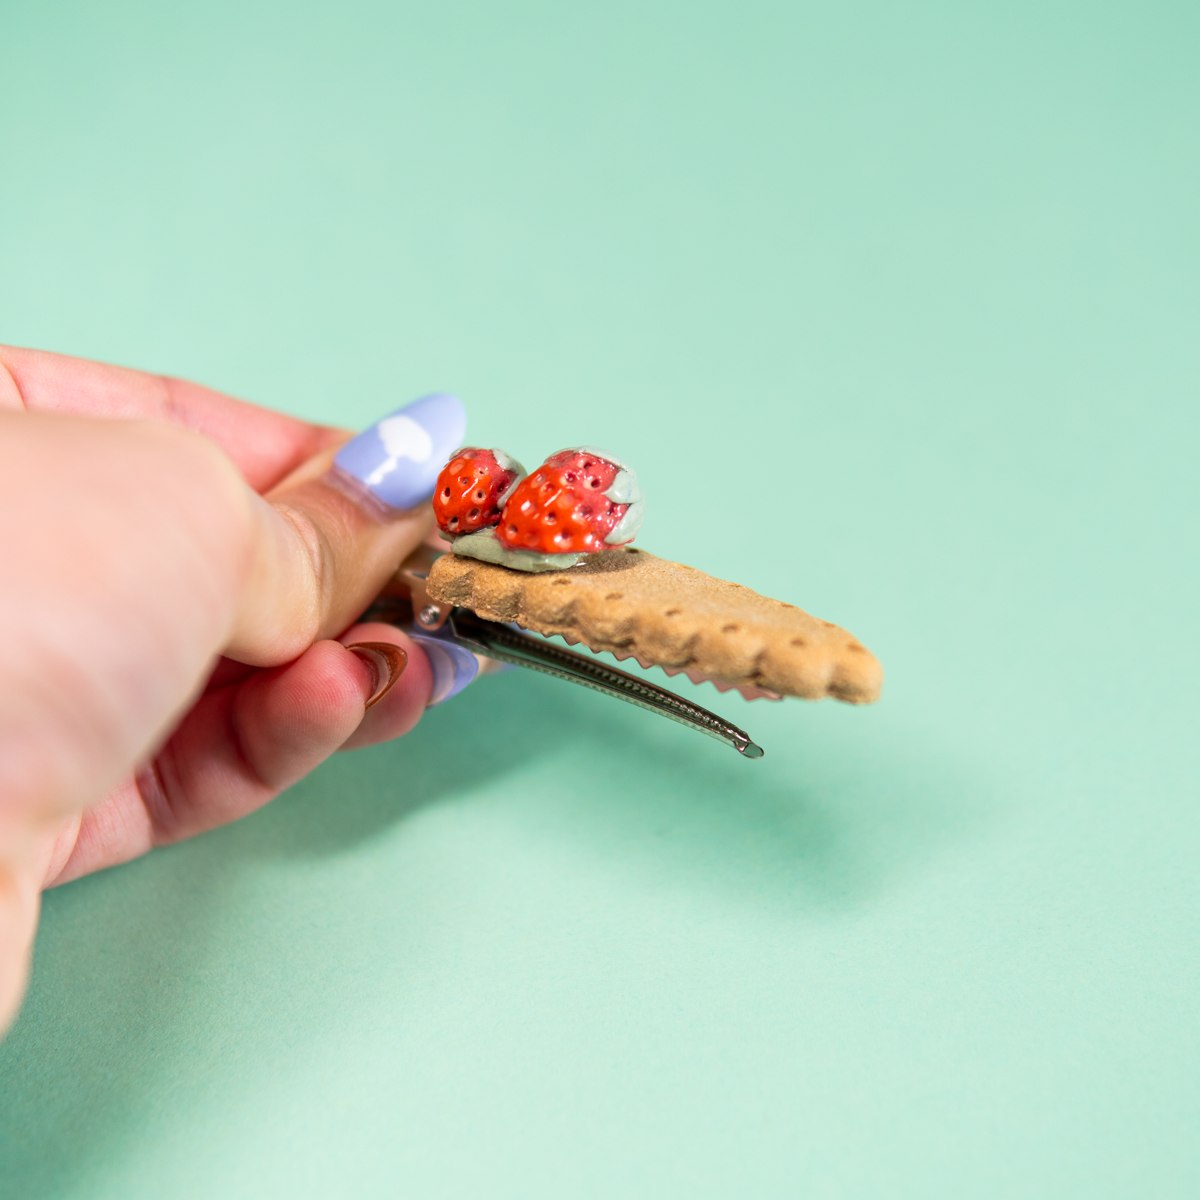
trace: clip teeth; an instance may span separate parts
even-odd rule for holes
[[[777,701],[784,699],[779,693],[752,685],[736,684],[691,668],[675,667],[654,663],[627,652],[623,653],[612,651],[614,657],[623,662],[632,658],[645,669],[658,668],[669,676],[684,675],[694,684],[711,683],[721,694],[735,689],[747,700],[763,699]],[[571,644],[577,644],[577,639]]]
[[[654,663],[631,653],[613,650],[608,652],[619,661],[627,661],[632,658],[644,669],[661,669],[667,676],[685,675],[693,684],[711,683],[721,694],[735,689],[748,701],[759,699],[778,701],[783,699],[782,694],[753,685],[733,683],[691,668],[675,667]],[[573,646],[585,644],[579,637],[564,633],[560,635],[567,644]]]

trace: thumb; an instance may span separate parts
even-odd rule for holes
[[[386,417],[338,449],[322,452],[265,496],[252,498],[252,563],[224,654],[251,665],[270,666],[293,660],[316,640],[337,636],[367,607],[402,560],[424,539],[432,524],[430,501],[440,469],[462,443],[467,422],[461,401],[448,394],[431,394]]]

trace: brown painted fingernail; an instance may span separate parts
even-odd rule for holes
[[[384,697],[405,670],[407,663],[407,654],[403,648],[393,643],[385,642],[365,642],[346,645],[346,649],[354,653],[371,668],[375,679],[375,688],[364,706],[367,710]]]

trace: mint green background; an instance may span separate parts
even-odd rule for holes
[[[0,12],[0,339],[187,375],[288,411],[356,426],[425,389],[455,388],[469,403],[472,438],[534,461],[565,443],[607,444],[636,463],[651,502],[643,545],[811,609],[854,630],[884,661],[889,681],[879,707],[750,704],[695,690],[767,747],[757,765],[676,726],[525,672],[483,681],[398,744],[340,757],[251,820],[48,895],[27,1005],[0,1053],[0,1194],[6,1197],[1191,1197],[1200,1194],[1197,434],[1200,430],[1200,9],[1189,3],[403,5],[8,3]]]

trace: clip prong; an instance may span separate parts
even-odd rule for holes
[[[744,731],[708,710],[656,685],[578,653],[533,638],[506,625],[484,619],[468,609],[455,608],[449,618],[450,629],[458,639],[477,648],[478,652],[492,658],[529,668],[588,687],[667,717],[725,743],[748,759],[762,758],[764,752]]]

